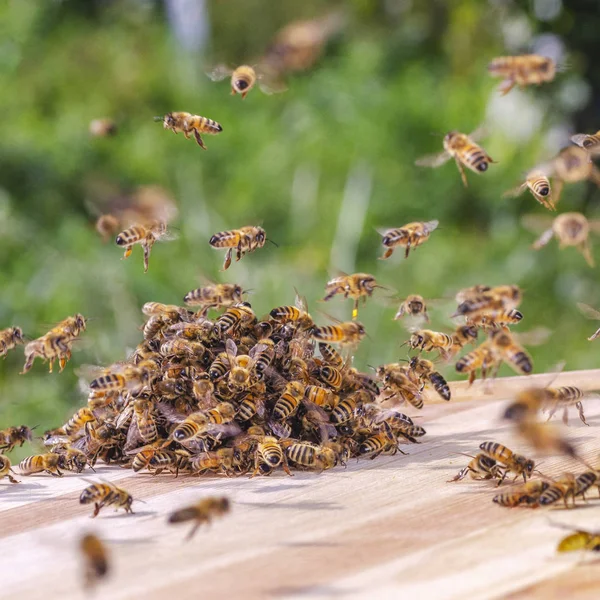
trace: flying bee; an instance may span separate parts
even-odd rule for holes
[[[582,147],[576,146],[568,146],[560,151],[557,155],[547,163],[539,167],[553,176],[553,187],[554,205],[558,204],[563,188],[565,183],[573,183],[588,180],[600,187],[600,171],[592,162],[590,153]]]
[[[266,94],[271,94],[285,91],[287,88],[283,83],[276,80],[264,66],[256,66],[242,65],[233,70],[224,65],[219,65],[207,75],[214,81],[220,81],[230,76],[231,80],[231,95],[239,94],[244,98],[257,83],[262,92]]]
[[[162,121],[164,129],[172,130],[175,134],[182,132],[187,140],[192,133],[198,145],[203,149],[207,149],[200,134],[206,134],[215,135],[222,132],[223,128],[219,123],[211,119],[201,116],[195,115],[185,112],[174,112],[165,114],[163,117],[154,117],[154,121]]]
[[[485,330],[496,330],[506,328],[511,325],[518,324],[523,318],[523,314],[519,311],[515,309],[509,309],[505,310],[495,310],[488,314],[484,311],[480,311],[473,315],[465,317],[466,323],[471,326]]]
[[[599,311],[588,305],[583,303],[577,303],[577,307],[578,307],[581,313],[589,319],[596,320],[600,320],[600,311]],[[592,341],[600,337],[600,328],[596,330],[592,336],[588,337],[588,341]]]
[[[17,427],[10,427],[0,431],[0,450],[2,451],[11,452],[18,444],[21,448],[24,444],[24,443],[32,440],[32,432],[34,428],[30,428],[24,425]]]
[[[522,298],[522,292],[518,285],[502,285],[497,287],[477,286],[461,290],[457,293],[456,298],[458,305],[457,309],[451,317],[464,316],[470,319],[474,319],[482,315],[492,320],[497,314],[517,308],[521,302]]]
[[[21,374],[27,373],[32,367],[36,357],[40,357],[45,362],[49,362],[49,373],[53,372],[54,361],[58,359],[60,363],[60,372],[64,369],[65,362],[71,354],[71,345],[74,339],[68,335],[54,334],[49,332],[43,336],[26,344],[24,349],[25,361]]]
[[[451,131],[443,139],[444,152],[437,154],[424,156],[416,161],[415,165],[435,168],[444,164],[449,160],[454,158],[465,188],[469,185],[463,167],[466,167],[476,173],[482,173],[488,170],[490,163],[496,162],[474,141],[484,136],[481,128],[468,136],[457,131]]]
[[[398,320],[406,314],[415,317],[422,316],[426,322],[430,321],[427,311],[427,306],[423,297],[419,295],[409,295],[400,305],[393,320]]]
[[[131,506],[133,498],[129,493],[122,489],[111,483],[94,483],[84,489],[81,493],[79,500],[80,504],[87,504],[94,503],[95,506],[92,518],[96,517],[104,506],[113,505],[117,508],[124,508],[126,513],[133,513]]]
[[[61,477],[62,473],[59,469],[65,469],[65,459],[64,455],[53,453],[46,453],[48,454],[34,455],[23,459],[19,464],[19,469],[22,475],[29,475],[42,472],[45,472],[51,475]]]
[[[495,460],[504,469],[502,476],[499,481],[498,486],[502,483],[509,472],[515,473],[515,479],[521,474],[525,482],[527,478],[532,476],[535,466],[535,462],[531,459],[529,459],[522,455],[514,453],[504,445],[489,441],[480,444],[479,449],[486,455]]]
[[[430,330],[422,329],[413,332],[407,343],[409,348],[427,352],[438,351],[442,357],[446,358],[451,350],[453,345],[453,340],[451,336],[447,334]]]
[[[539,85],[543,83],[551,82],[555,76],[557,68],[554,60],[548,57],[534,54],[528,55],[496,57],[488,64],[488,71],[491,76],[504,79],[499,87],[502,95],[506,94],[516,85],[523,87],[530,85]]]
[[[109,574],[110,570],[108,553],[106,547],[96,535],[87,533],[82,537],[79,544],[81,554],[85,563],[84,578],[84,584],[86,588],[93,588],[98,582]]]
[[[251,478],[261,472],[261,465],[267,465],[269,468],[268,474],[280,465],[288,475],[292,476],[289,469],[286,456],[277,438],[272,436],[264,436],[259,440],[254,453],[254,469]]]
[[[490,332],[490,340],[492,352],[496,354],[498,358],[504,361],[515,370],[518,374],[528,374],[532,372],[533,368],[532,359],[525,349],[517,342],[506,328]]]
[[[11,466],[11,462],[9,458],[4,454],[0,454],[0,480],[4,478],[8,478],[11,483],[21,483],[13,477],[11,473],[13,473]]]
[[[448,401],[451,399],[451,391],[445,379],[440,373],[436,371],[433,362],[414,356],[409,363],[410,368],[422,379],[426,380],[430,383],[441,398]]]
[[[285,389],[274,405],[273,410],[273,418],[279,421],[283,421],[293,415],[297,410],[304,396],[305,390],[305,386],[300,382],[296,381],[292,381],[287,384]]]
[[[224,497],[209,497],[203,499],[194,505],[179,509],[170,514],[167,522],[171,524],[191,521],[195,521],[193,528],[186,537],[186,540],[191,539],[201,525],[205,523],[210,524],[214,518],[221,517],[230,511],[230,502],[228,498]]]
[[[458,474],[453,479],[449,480],[450,482],[459,481],[465,478],[468,473],[472,479],[479,480],[485,480],[502,477],[502,471],[496,460],[483,453],[479,453],[475,456],[474,456],[467,466],[460,470]]]
[[[405,248],[405,257],[408,257],[411,249],[419,246],[428,240],[431,234],[439,226],[439,221],[433,220],[426,222],[415,222],[409,223],[399,228],[378,230],[382,238],[382,243],[386,250],[379,260],[384,260],[390,257],[398,246]]]
[[[189,306],[202,306],[201,313],[206,314],[210,308],[225,308],[243,301],[244,291],[240,285],[226,283],[218,284],[213,282],[202,287],[194,289],[187,293],[183,299],[184,303]]]
[[[188,319],[190,314],[187,309],[174,305],[169,305],[157,302],[146,302],[142,308],[142,312],[147,316],[161,316],[172,322],[182,320]]]
[[[339,322],[335,325],[331,325],[316,327],[312,330],[312,337],[317,340],[329,343],[338,343],[343,346],[356,347],[367,333],[364,327],[359,321],[351,321],[349,322]]]
[[[119,246],[125,248],[123,259],[127,258],[131,255],[134,245],[140,244],[143,250],[144,272],[148,272],[150,254],[153,246],[157,241],[167,241],[176,239],[173,233],[168,230],[165,222],[157,221],[147,226],[143,225],[134,225],[118,234],[114,242]]]
[[[375,289],[382,286],[378,285],[374,276],[364,273],[357,273],[350,275],[342,273],[340,275],[328,281],[325,287],[326,294],[323,300],[327,301],[331,299],[336,295],[342,295],[346,298],[350,298],[354,300],[354,307],[352,313],[352,320],[356,319],[358,315],[358,305],[361,297],[366,303],[366,298],[372,296]]]
[[[89,132],[92,136],[97,137],[109,137],[115,135],[117,132],[117,126],[114,120],[107,118],[101,118],[92,120],[89,125]]]
[[[548,489],[549,483],[539,479],[537,480],[531,480],[517,486],[513,486],[507,491],[494,496],[493,502],[502,506],[510,508],[516,507],[524,504],[533,508],[537,507],[540,496]]]
[[[5,357],[9,351],[16,347],[19,344],[24,344],[24,339],[22,329],[19,327],[11,327],[0,331],[0,356]]]
[[[486,341],[476,348],[458,360],[455,366],[457,372],[462,373],[469,373],[469,386],[473,383],[476,377],[478,370],[481,370],[481,378],[485,379],[492,368],[498,365],[498,361],[489,341]]]
[[[600,532],[583,530],[568,526],[555,524],[553,524],[568,529],[575,531],[562,539],[557,546],[557,552],[562,553],[577,551],[585,551],[600,552]]]
[[[572,458],[579,458],[575,448],[563,435],[560,429],[549,423],[542,423],[532,419],[524,419],[515,424],[515,432],[529,445],[539,452],[543,452],[549,454],[563,454]]]
[[[536,201],[546,208],[552,211],[557,211],[552,199],[552,193],[550,181],[547,175],[539,169],[534,169],[527,174],[525,181],[519,186],[504,193],[504,197],[515,197],[521,195],[527,188],[531,193]]]
[[[114,365],[101,371],[104,373],[91,380],[89,386],[92,391],[102,391],[109,392],[116,391],[131,390],[139,388],[150,380],[151,374],[147,366],[122,364],[124,365]]]
[[[577,134],[571,137],[571,141],[593,155],[597,154],[600,150],[600,130],[594,134]]]
[[[256,316],[253,311],[251,305],[247,302],[241,302],[230,307],[216,320],[214,327],[215,334],[222,336],[237,332],[242,326],[251,326],[256,320]]]
[[[550,223],[540,217],[529,215],[523,217],[522,222],[527,229],[539,232],[540,226],[550,225],[532,245],[533,249],[538,250],[547,245],[554,236],[558,240],[560,250],[569,247],[575,247],[583,256],[590,267],[594,267],[594,261],[591,243],[589,237],[591,232],[600,234],[600,220],[588,220],[582,213],[570,212],[559,215]]]
[[[454,356],[468,344],[476,341],[478,336],[478,332],[477,328],[470,325],[459,325],[451,335],[453,343],[450,355]]]
[[[298,330],[303,331],[308,331],[314,329],[314,323],[307,311],[307,304],[305,298],[296,293],[295,302],[295,306],[283,306],[272,309],[269,316],[275,321],[282,324],[293,323]]]
[[[220,249],[225,248],[227,249],[222,271],[227,270],[231,264],[233,251],[236,250],[236,261],[239,261],[244,255],[264,246],[267,240],[266,233],[262,227],[254,226],[247,226],[239,229],[220,232],[210,237],[209,244],[214,248]]]

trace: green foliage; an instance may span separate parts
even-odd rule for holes
[[[280,248],[268,246],[233,266],[223,278],[253,288],[252,303],[258,314],[294,299],[294,285],[306,296],[317,321],[324,281],[339,268],[371,272],[400,297],[416,292],[432,298],[451,297],[458,288],[477,283],[520,283],[525,289],[523,331],[542,324],[555,330],[549,344],[531,349],[538,372],[565,358],[569,369],[595,366],[586,337],[595,327],[576,313],[575,301],[600,302],[595,273],[572,248],[559,253],[555,242],[536,254],[529,247],[535,236],[522,228],[518,219],[524,212],[546,213],[528,194],[516,200],[502,199],[502,192],[518,183],[524,170],[549,155],[543,145],[543,130],[568,116],[558,101],[561,83],[522,92],[544,110],[540,130],[521,146],[493,127],[484,145],[498,162],[483,177],[468,173],[470,188],[464,189],[452,162],[434,171],[413,166],[421,154],[440,151],[442,134],[453,127],[468,133],[483,121],[498,84],[485,72],[489,58],[504,52],[496,21],[504,16],[480,1],[393,3],[399,11],[386,14],[379,2],[347,2],[348,26],[311,71],[288,78],[289,92],[269,97],[254,89],[245,100],[229,95],[228,82],[213,83],[202,73],[211,61],[181,49],[159,6],[151,2],[56,2],[40,1],[3,3],[0,14],[3,35],[0,76],[3,134],[0,140],[0,326],[19,324],[32,339],[45,332],[43,327],[78,311],[94,318],[64,373],[48,375],[39,362],[27,376],[19,376],[22,358],[18,349],[0,364],[0,420],[1,424],[41,423],[41,429],[59,424],[81,401],[75,369],[83,363],[108,363],[122,359],[140,338],[141,304],[150,300],[177,304],[202,274],[216,279],[223,257],[206,243],[213,231],[260,222]],[[115,244],[102,245],[85,204],[98,181],[130,190],[142,184],[159,184],[171,191],[179,206],[179,241],[155,245],[148,274],[143,273],[140,248],[124,263]],[[278,28],[294,18],[309,18],[325,12],[329,2],[285,3],[234,0],[210,5],[213,61],[243,62],[260,55]],[[357,354],[357,366],[399,359],[407,333],[402,323],[393,323],[394,301],[371,300],[359,315],[370,335]],[[439,218],[441,227],[406,261],[399,256],[380,263],[380,238],[374,228]],[[181,109],[222,122],[224,133],[206,139],[208,151],[163,129],[152,117]],[[104,115],[118,120],[119,135],[99,140],[88,135],[88,122]],[[583,210],[587,184],[567,186],[560,210]],[[434,328],[450,329],[451,300],[434,309]],[[340,317],[348,317],[351,305],[336,299],[324,309]]]

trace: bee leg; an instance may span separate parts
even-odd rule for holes
[[[242,99],[246,99],[245,98],[248,93],[248,91],[244,91],[243,93],[242,91],[241,97],[242,95]]]
[[[580,419],[585,425],[589,426],[585,418],[582,402],[578,401],[575,405],[575,406],[578,410]]]
[[[198,144],[201,148],[205,150],[207,149],[200,135],[196,129],[194,129],[194,136]]]
[[[510,92],[516,84],[514,80],[509,78],[505,80],[500,84],[499,89],[500,92],[502,96],[503,96]]]
[[[411,244],[410,240],[409,240],[406,246],[405,254],[405,258],[408,258],[411,248]]]
[[[356,299],[354,303],[354,307],[352,313],[352,320],[356,320],[358,316],[358,309],[359,299]]]
[[[49,373],[52,373],[53,371],[53,366],[54,360],[50,360],[49,363]]]
[[[148,270],[149,266],[149,260],[151,249],[151,245],[144,245],[143,251],[144,257],[143,255],[144,266],[144,270],[145,274]]]
[[[580,250],[586,261],[589,266],[593,268],[595,266],[594,259],[591,252],[591,245],[588,240],[587,240],[580,245]]]
[[[7,474],[7,476],[10,482],[13,483],[20,483],[20,481],[16,480],[11,474]]]
[[[293,476],[289,468],[288,462],[286,457],[285,454],[283,456],[282,467],[288,476]]]
[[[92,513],[91,518],[95,518],[99,513],[101,509],[104,505],[104,502],[99,502],[101,503],[95,503],[95,506],[93,514]]]
[[[392,248],[388,248],[382,257],[379,257],[379,260],[384,260],[389,258],[393,253],[394,249]]]
[[[503,472],[501,477],[498,482],[497,486],[500,486],[503,482],[506,477],[508,471],[506,468]]]
[[[456,159],[456,164],[458,169],[461,176],[461,178],[465,187],[468,187],[468,184],[465,172],[462,165],[458,159]]]
[[[28,355],[22,371],[20,374],[24,374],[28,372],[32,367],[35,359],[35,355],[33,354],[29,354],[31,355]]]
[[[192,528],[186,537],[185,536],[185,541],[189,541],[194,535],[200,526],[202,524],[199,522],[197,522]]]
[[[558,203],[559,202],[564,185],[564,181],[561,179],[555,179],[553,182],[553,201],[555,208]]]
[[[60,356],[59,359],[59,372],[62,372],[64,369],[67,363],[67,358],[64,356]]]
[[[568,408],[565,407],[563,410],[562,420],[565,425],[568,426]]]
[[[130,255],[131,255],[133,246],[127,246],[125,249],[124,254],[121,260],[127,259]]]

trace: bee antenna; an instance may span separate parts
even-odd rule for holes
[[[31,430],[35,430],[36,428],[40,427],[40,424],[39,424],[35,425],[36,426],[30,428]]]
[[[89,467],[95,474],[96,472],[93,466],[89,464],[88,465]]]
[[[162,116],[154,116],[153,119],[155,122],[162,121],[164,120],[164,117]]]
[[[274,245],[275,247],[279,247],[279,245],[275,242],[269,238],[267,238],[266,241],[267,241]]]

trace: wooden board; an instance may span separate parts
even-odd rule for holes
[[[499,380],[490,398],[461,384],[454,385],[456,400],[426,406],[419,421],[429,432],[422,444],[405,446],[408,454],[358,461],[322,474],[297,473],[291,478],[280,472],[268,478],[202,478],[137,475],[119,468],[99,467],[98,477],[116,481],[144,503],[134,503],[134,516],[106,509],[92,521],[89,507],[78,504],[79,492],[89,483],[70,473],[61,479],[44,476],[19,477],[21,484],[0,483],[0,599],[84,598],[76,542],[84,531],[93,531],[108,542],[115,571],[95,597],[118,599],[210,598],[314,598],[550,598],[597,598],[600,581],[600,565],[578,555],[556,556],[555,545],[564,532],[550,524],[548,519],[600,529],[600,500],[578,510],[504,509],[491,502],[496,490],[494,482],[447,482],[468,460],[457,452],[475,452],[480,442],[492,439],[527,454],[528,449],[516,440],[499,417],[506,397],[522,386],[548,380],[534,377]],[[199,531],[191,542],[183,542],[188,526],[168,526],[165,517],[174,509],[213,494],[230,496],[232,514]],[[587,461],[599,464],[600,401],[592,397],[585,404],[589,428],[580,423],[574,410],[567,435]],[[593,390],[600,381],[600,371],[562,373],[553,385],[578,384]],[[566,458],[540,458],[540,469],[549,475],[582,468]]]

